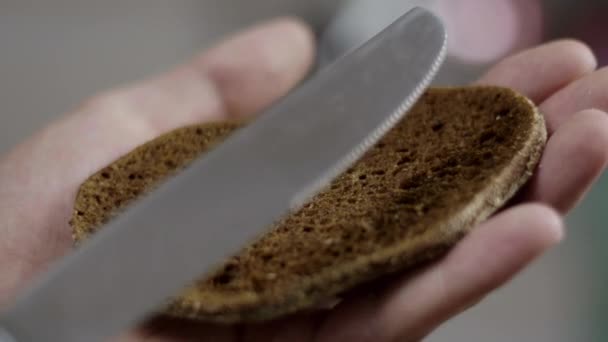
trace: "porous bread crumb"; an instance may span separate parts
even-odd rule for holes
[[[210,277],[202,279],[171,301],[165,312],[181,317],[228,323],[267,320],[305,309],[316,307],[363,283],[393,272],[406,270],[442,256],[473,227],[504,205],[529,178],[537,164],[546,140],[546,130],[542,116],[528,99],[509,89],[494,87],[430,88],[408,115],[358,162],[303,208],[276,223],[268,233],[229,260]],[[76,243],[81,243],[113,216],[117,215],[142,194],[151,191],[165,179],[186,167],[195,158],[247,123],[225,122],[190,126],[178,129],[141,146],[92,176],[81,186],[77,196],[71,222]]]

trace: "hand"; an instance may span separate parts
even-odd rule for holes
[[[236,329],[179,321],[156,321],[120,337],[120,341],[187,341],[207,339],[211,341],[415,341],[421,339],[446,320],[472,305],[503,284],[543,252],[560,241],[563,235],[562,216],[572,208],[605,168],[608,160],[608,118],[601,110],[608,110],[608,71],[595,71],[595,58],[585,46],[571,41],[560,41],[526,51],[495,66],[479,83],[513,87],[536,101],[546,116],[551,135],[538,172],[515,203],[477,228],[440,261],[415,275],[397,279],[381,291],[370,291],[371,295],[354,296],[329,313],[296,316],[267,324],[246,326]],[[192,123],[254,114],[284,94],[304,77],[312,64],[314,47],[311,32],[299,22],[279,20],[252,29],[220,45],[192,61],[158,77],[103,94],[84,104],[80,109],[48,127],[12,151],[0,165],[0,306],[7,306],[22,286],[51,262],[69,251],[71,243],[68,221],[77,187],[91,174],[133,148],[171,129]]]

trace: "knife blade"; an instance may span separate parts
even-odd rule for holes
[[[0,318],[0,341],[33,342],[64,342],[101,341],[138,324],[190,283],[211,271],[224,260],[264,232],[282,216],[298,208],[359,158],[406,114],[430,83],[445,57],[446,33],[440,20],[430,12],[416,7],[365,44],[332,64],[271,107],[250,124],[236,132],[226,140],[109,223],[78,249],[55,264],[50,271],[39,277]]]

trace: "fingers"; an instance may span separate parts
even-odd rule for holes
[[[287,92],[298,80],[302,79],[312,63],[313,48],[312,36],[307,28],[296,21],[283,19],[256,27],[235,37],[186,65],[153,79],[109,92],[89,102],[76,112],[51,125],[28,141],[15,149],[0,165],[0,215],[3,219],[0,229],[3,241],[10,241],[13,250],[10,258],[0,248],[0,269],[8,269],[16,260],[32,266],[25,271],[20,267],[18,278],[24,281],[32,269],[41,267],[43,263],[64,253],[72,241],[67,224],[77,188],[89,175],[139,145],[169,130],[189,123],[226,118],[231,115],[245,115],[253,113]],[[18,286],[18,281],[0,282],[0,297]],[[243,92],[243,97],[237,96],[237,92]],[[4,274],[9,280],[13,275]]]
[[[565,213],[574,206],[606,167],[607,134],[605,120],[597,111],[592,114],[588,113],[574,114],[590,108],[596,108],[608,112],[608,95],[605,91],[608,85],[608,69],[592,72],[596,66],[596,60],[588,47],[575,41],[562,40],[523,52],[500,63],[489,71],[479,82],[510,87],[515,89],[532,98],[539,106],[540,111],[545,117],[550,137],[537,173],[525,190],[517,197],[517,201],[526,200],[539,201],[555,207],[560,212]],[[564,131],[559,127],[565,124]],[[558,136],[552,137],[555,132]]]
[[[504,60],[492,68],[476,83],[481,84],[490,84],[512,88],[532,99],[535,103],[540,103],[552,94],[569,83],[594,70],[597,66],[597,62],[592,52],[586,45],[572,40],[561,40],[532,49],[527,50]]]
[[[551,133],[555,131],[564,123],[568,120],[570,116],[580,111],[593,108],[608,112],[608,93],[606,90],[608,87],[608,68],[604,68],[572,83],[552,96],[541,106],[541,110],[547,117],[548,128]]]
[[[549,204],[564,214],[578,203],[582,196],[605,170],[608,162],[608,114],[597,110],[588,110],[576,114],[560,127],[549,140],[546,147],[537,172],[527,188],[524,200],[537,201]]]
[[[422,337],[446,319],[474,303],[509,280],[514,275],[547,249],[560,241],[563,235],[562,221],[558,214],[545,207],[536,205],[528,205],[513,209],[493,218],[481,226],[459,245],[455,249],[445,260],[402,289],[398,289],[391,294],[383,313],[388,327],[397,325],[399,317],[411,317],[410,329],[401,329],[404,337],[413,335]]]
[[[204,71],[213,82],[221,95],[224,105],[224,113],[231,116],[242,116],[257,112],[267,106],[286,93],[305,76],[314,60],[314,53],[312,33],[301,23],[291,20],[281,20],[272,27],[267,27],[261,32],[253,32],[240,41],[229,41],[210,53],[205,55],[196,62],[194,66]]]
[[[115,157],[119,151],[126,151],[164,132],[187,124],[238,117],[254,114],[284,95],[304,77],[312,64],[314,50],[312,34],[306,26],[293,19],[280,19],[263,24],[246,31],[222,43],[186,64],[153,79],[110,92],[93,100],[75,116],[87,116],[96,123],[99,139],[125,138],[114,146],[109,154]],[[100,160],[101,152],[95,155],[96,160]]]
[[[563,232],[562,222],[557,213],[543,206],[535,205],[528,205],[511,209],[494,217],[476,229],[450,252],[447,257],[436,265],[408,281],[398,284],[381,299],[363,299],[360,303],[342,306],[324,325],[321,332],[321,341],[419,341],[448,318],[458,313],[504,283],[541,253],[561,240]]]
[[[105,97],[115,98],[111,101],[122,101],[128,103],[132,113],[139,116],[155,128],[155,134],[177,126],[202,121],[215,120],[248,115],[258,112],[286,93],[305,76],[313,61],[314,56],[313,37],[307,26],[294,19],[279,19],[250,29],[222,43],[188,63],[156,78],[114,92]]]

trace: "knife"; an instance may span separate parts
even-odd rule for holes
[[[440,20],[428,11],[416,7],[358,49],[339,59],[271,107],[250,124],[234,133],[226,140],[116,218],[75,251],[55,264],[28,287],[8,310],[0,314],[0,342],[92,342],[105,340],[143,321],[188,284],[208,273],[265,231],[282,216],[298,208],[357,160],[407,113],[433,79],[445,57],[446,33]]]

